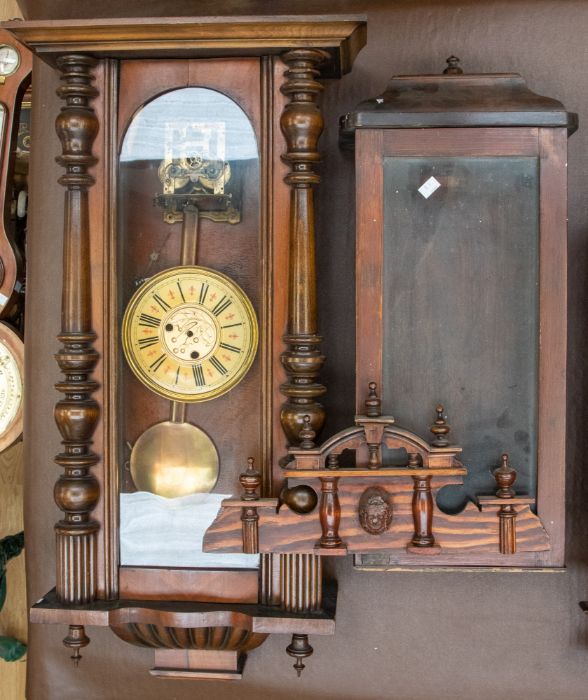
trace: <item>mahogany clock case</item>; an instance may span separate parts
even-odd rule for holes
[[[581,129],[570,152],[570,275],[571,383],[568,398],[573,439],[569,459],[573,486],[568,497],[571,526],[567,574],[403,574],[353,573],[345,562],[337,562],[341,607],[347,611],[340,623],[356,640],[351,653],[344,634],[322,642],[320,669],[305,678],[307,695],[320,697],[328,680],[330,691],[352,698],[380,698],[383,684],[396,687],[399,698],[412,698],[418,693],[438,698],[441,676],[447,695],[469,689],[485,700],[515,688],[531,697],[582,698],[586,681],[584,622],[568,612],[587,588],[584,545],[586,486],[581,472],[585,387],[579,359],[585,357],[583,293],[586,258],[585,233],[588,227],[583,204],[587,145]],[[475,52],[468,64],[477,71],[517,69],[535,90],[558,97],[586,119],[588,104],[565,57],[571,52],[581,56],[584,39],[580,24],[588,17],[577,3],[561,3],[550,16],[534,13],[536,3],[509,2],[509,17],[493,3],[469,7],[459,24],[448,5],[401,4],[380,9],[370,4],[370,42],[351,76],[325,93],[322,101],[327,122],[334,125],[339,115],[365,98],[380,93],[393,73],[435,72],[447,52],[426,52],[414,42],[425,22],[448,42],[460,40],[462,59]],[[34,126],[44,146],[32,156],[44,165],[33,173],[34,188],[45,196],[45,209],[33,211],[34,225],[30,246],[30,284],[38,301],[30,310],[34,334],[29,330],[28,347],[40,349],[44,342],[51,346],[30,358],[29,377],[40,388],[36,408],[48,419],[27,424],[37,438],[27,446],[30,490],[27,496],[28,525],[31,535],[29,570],[30,599],[35,600],[53,584],[52,525],[57,516],[50,495],[56,474],[52,461],[59,440],[50,417],[55,399],[53,384],[60,378],[50,354],[58,349],[53,335],[59,324],[59,308],[48,301],[53,280],[60,279],[60,251],[44,246],[41,232],[51,224],[59,231],[63,195],[56,182],[62,171],[52,160],[59,147],[52,124],[38,118]],[[331,391],[324,399],[329,413],[328,434],[351,423],[355,387],[340,378],[353,376],[353,343],[341,340],[353,338],[353,258],[354,252],[352,159],[338,151],[336,132],[326,132],[321,142],[323,179],[332,185],[328,192],[317,191],[320,285],[328,291],[319,299],[327,363],[322,378]],[[35,626],[31,633],[31,698],[104,697],[106,692],[138,698],[161,697],[162,687],[182,698],[193,697],[194,686],[155,682],[144,674],[144,653],[120,643],[106,632],[93,632],[92,662],[76,675],[59,644],[63,632],[51,626]],[[238,688],[241,698],[258,697],[260,688],[275,699],[291,695],[283,690],[291,675],[290,666],[279,664],[282,650],[266,645],[250,660],[248,681]],[[37,61],[36,68],[43,80],[35,95],[55,113],[59,107],[56,75]],[[406,654],[406,639],[418,639],[430,670],[423,674],[421,655]],[[212,685],[215,698],[234,698],[235,688]],[[501,671],[488,680],[490,655],[503,660]],[[414,607],[415,596],[428,601],[434,586],[436,604]],[[439,655],[439,634],[444,646],[457,652]],[[402,671],[389,660],[403,656]],[[332,266],[333,250],[337,250],[337,267]],[[125,665],[114,663],[125,653]],[[378,655],[366,650],[379,645]],[[360,663],[367,673],[357,674]]]

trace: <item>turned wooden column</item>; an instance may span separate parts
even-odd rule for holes
[[[322,534],[317,546],[321,548],[338,548],[342,545],[342,541],[339,535],[339,528],[341,516],[341,509],[338,494],[338,485],[339,477],[320,477],[321,489],[320,509],[319,516],[322,530]]]
[[[290,99],[281,116],[280,124],[288,150],[281,158],[292,168],[284,180],[291,187],[290,212],[288,319],[287,332],[283,339],[288,349],[282,354],[282,362],[289,379],[280,388],[287,400],[282,406],[281,423],[290,445],[297,445],[305,414],[309,415],[312,429],[317,435],[323,426],[325,416],[323,406],[316,400],[327,391],[318,379],[324,359],[320,351],[321,338],[318,334],[316,288],[315,241],[313,186],[321,180],[313,170],[319,159],[317,143],[323,128],[323,119],[315,100],[323,87],[316,79],[320,73],[318,67],[328,55],[323,51],[311,49],[296,49],[283,54],[282,59],[288,68],[281,91]]]
[[[98,385],[90,378],[99,357],[93,346],[96,336],[92,329],[91,310],[91,277],[89,237],[88,190],[95,182],[87,170],[97,162],[92,155],[92,146],[98,130],[98,120],[89,102],[99,94],[93,84],[92,72],[97,60],[86,56],[66,55],[57,59],[62,81],[57,93],[65,102],[56,121],[56,129],[62,145],[62,155],[56,159],[66,172],[58,181],[66,188],[63,249],[62,329],[57,338],[63,345],[56,356],[57,363],[66,377],[55,386],[64,396],[55,406],[55,419],[62,437],[63,451],[56,456],[55,462],[64,469],[55,486],[54,494],[56,503],[63,512],[63,517],[55,526],[57,542],[57,569],[56,592],[60,602],[73,605],[91,603],[96,597],[97,583],[96,560],[98,523],[92,519],[91,514],[99,498],[99,484],[90,469],[100,460],[90,448],[99,413],[98,403],[91,397]],[[80,646],[79,641],[68,646]],[[83,628],[76,636],[83,636]]]
[[[414,484],[412,507],[414,526],[414,533],[409,550],[417,549],[423,553],[428,553],[421,550],[433,550],[437,552],[439,548],[435,546],[435,539],[432,533],[433,505],[433,501],[431,487],[431,475],[417,475],[412,477]]]

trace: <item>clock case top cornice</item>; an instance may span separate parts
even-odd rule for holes
[[[322,78],[335,78],[349,72],[358,53],[366,42],[366,17],[354,15],[326,16],[293,16],[265,17],[261,16],[225,17],[69,20],[12,21],[1,24],[34,53],[53,66],[60,55],[80,53],[100,58],[136,58],[147,57],[184,58],[223,57],[274,54],[293,49],[324,49],[331,57],[321,68]]]

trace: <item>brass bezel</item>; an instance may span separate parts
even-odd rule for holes
[[[13,45],[4,43],[0,43],[0,50],[3,48],[7,48],[15,52],[17,56],[17,61],[13,68],[8,72],[4,73],[0,72],[0,78],[5,78],[10,76],[14,74],[19,68],[21,64],[21,55],[19,50]]]

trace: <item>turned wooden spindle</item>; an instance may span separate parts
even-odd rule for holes
[[[92,71],[98,61],[88,56],[65,55],[57,59],[62,83],[56,92],[65,103],[56,121],[56,129],[63,151],[56,161],[66,170],[58,182],[65,187],[65,209],[63,247],[62,329],[57,339],[63,344],[55,359],[66,378],[55,385],[64,396],[55,406],[54,416],[62,438],[63,449],[54,460],[64,471],[54,487],[55,502],[65,515],[56,525],[57,565],[56,592],[59,602],[70,605],[81,605],[93,602],[97,594],[97,535],[100,525],[90,516],[101,496],[98,481],[90,470],[100,459],[90,448],[99,417],[99,406],[92,396],[98,385],[91,377],[99,357],[93,346],[96,336],[92,328],[91,294],[90,223],[88,205],[88,190],[95,182],[87,170],[96,163],[92,148],[98,129],[98,121],[90,102],[98,96]],[[83,636],[83,628],[74,627],[64,642],[72,648],[86,645],[72,642],[72,636]]]
[[[430,548],[435,546],[435,540],[432,531],[433,507],[433,501],[431,489],[431,475],[417,475],[412,477],[414,484],[412,508],[414,527],[414,534],[411,543],[412,547],[417,548]]]
[[[449,441],[447,436],[451,429],[447,422],[446,417],[444,414],[444,406],[441,404],[437,404],[436,409],[437,417],[430,429],[434,436],[431,444],[436,447],[445,447],[449,445]]]
[[[293,634],[291,644],[286,648],[286,652],[295,659],[295,663],[293,666],[299,678],[305,667],[303,660],[313,654],[313,648],[309,643],[307,634]]]
[[[321,493],[319,517],[322,530],[322,534],[317,546],[321,548],[337,548],[341,546],[342,541],[339,535],[339,528],[341,516],[341,509],[338,494],[338,485],[339,477],[325,477],[320,477],[321,487]]]
[[[499,550],[501,554],[516,554],[516,521],[517,513],[515,508],[512,504],[508,504],[507,500],[515,497],[516,493],[512,487],[517,477],[517,472],[510,464],[508,454],[504,453],[501,457],[501,466],[493,472],[494,477],[499,488],[496,492],[497,497],[505,500],[505,504],[500,506],[498,511],[499,525]]]
[[[377,384],[374,382],[370,382],[368,386],[368,396],[365,402],[365,408],[366,416],[371,417],[381,417],[381,401],[377,394]]]
[[[257,507],[248,505],[241,509],[243,553],[258,553],[259,549],[259,535],[258,530],[259,516]],[[243,501],[254,501],[258,498],[257,491],[261,483],[261,473],[254,468],[254,458],[248,458],[248,465],[247,470],[240,475],[239,480],[244,490],[242,497]]]
[[[313,187],[321,180],[314,170],[319,158],[317,143],[323,128],[323,119],[316,101],[323,87],[316,79],[319,75],[319,66],[329,55],[320,50],[300,48],[289,51],[281,57],[288,68],[281,90],[289,99],[281,115],[280,124],[288,151],[281,157],[291,169],[284,180],[290,186],[290,223],[288,313],[287,332],[283,339],[287,348],[281,357],[288,379],[281,387],[281,391],[287,398],[281,409],[281,423],[290,445],[297,445],[305,415],[309,415],[312,429],[317,436],[323,427],[325,416],[324,407],[316,400],[327,391],[318,379],[324,359],[320,351],[321,338],[318,334],[316,288],[315,233]]]

